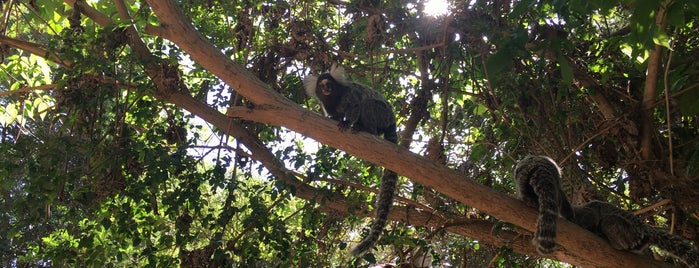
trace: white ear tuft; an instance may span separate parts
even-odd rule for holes
[[[349,83],[349,80],[345,71],[344,67],[340,66],[336,63],[332,65],[329,73],[338,83],[345,84]]]
[[[316,76],[312,75],[307,77],[303,80],[303,85],[305,89],[307,96],[314,98],[318,101],[322,105],[320,105],[325,115],[328,116],[328,114],[322,102],[316,93],[317,79],[319,78]]]
[[[303,80],[303,85],[305,89],[307,95],[311,97],[317,98],[316,92],[316,88],[318,76],[312,75],[307,77]]]

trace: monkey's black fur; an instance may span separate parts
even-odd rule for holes
[[[317,77],[310,76],[304,80],[304,86],[308,95],[313,96],[320,102],[326,115],[335,120],[339,121],[338,126],[343,132],[351,127],[353,131],[364,131],[377,136],[383,135],[384,139],[393,143],[398,141],[395,116],[391,106],[380,93],[365,85],[351,81],[347,78],[343,68],[333,65],[330,71]],[[352,254],[357,256],[369,250],[375,244],[385,227],[390,209],[394,198],[397,180],[397,174],[389,170],[385,170],[380,186],[380,190],[375,210],[375,218],[368,235],[352,250]]]
[[[351,127],[355,131],[364,131],[376,135],[383,135],[386,140],[397,143],[396,122],[395,116],[391,106],[379,92],[374,90],[363,84],[350,81],[347,79],[342,67],[333,66],[330,72],[324,73],[317,77],[311,76],[304,80],[304,84],[308,95],[313,96],[321,102],[324,112],[331,118],[340,121],[338,125],[343,131]]]

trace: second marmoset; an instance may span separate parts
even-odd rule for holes
[[[533,242],[539,254],[546,255],[553,254],[556,243],[557,219],[562,217],[603,238],[614,248],[620,250],[626,250],[636,253],[644,253],[650,244],[652,244],[676,257],[689,267],[694,268],[699,267],[699,250],[692,244],[680,237],[669,233],[664,230],[646,225],[642,220],[630,212],[623,210],[612,204],[600,201],[591,201],[581,206],[571,206],[561,187],[561,175],[560,168],[550,157],[530,155],[521,160],[515,169],[516,188],[518,197],[528,205],[539,209],[539,216]]]

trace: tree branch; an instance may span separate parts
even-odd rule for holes
[[[663,50],[661,45],[656,44],[650,52],[646,74],[646,78],[644,88],[641,106],[641,119],[640,148],[641,160],[650,160],[652,155],[652,147],[651,143],[653,134],[654,118],[653,120],[654,103],[656,99],[657,84]],[[656,26],[660,29],[665,29],[666,25],[666,8],[673,0],[666,0],[661,4],[657,13],[656,14]]]
[[[198,33],[172,1],[148,0],[149,5],[162,22],[156,33],[174,42],[191,55],[193,59],[256,104],[255,109],[231,109],[230,115],[270,124],[284,126],[329,145],[388,168],[417,182],[441,192],[456,200],[474,207],[501,219],[530,230],[534,230],[537,213],[519,201],[463,177],[458,173],[415,154],[406,149],[364,133],[353,134],[338,131],[336,122],[304,109],[273,91],[247,71],[224,56],[220,51],[209,43]],[[603,240],[568,222],[562,220],[558,233],[561,250],[555,253],[555,258],[578,265],[601,267],[657,267],[663,264],[629,253],[614,250]],[[203,103],[197,101],[187,94],[175,93],[164,99],[188,110],[236,137],[256,156],[276,164],[277,159],[261,153],[265,147],[257,141],[250,138],[246,130],[229,118]],[[298,187],[297,193],[305,194],[316,193],[312,188]],[[285,173],[272,165],[265,165],[272,168],[271,172]],[[339,207],[343,200],[336,200],[331,203]],[[150,77],[155,80],[159,77]]]
[[[255,110],[235,106],[228,111],[229,116],[265,123],[284,126],[329,145],[341,149],[370,161],[384,166],[419,183],[432,188],[456,200],[477,208],[503,220],[507,221],[531,231],[535,226],[536,212],[519,201],[474,182],[447,168],[436,164],[407,150],[365,133],[352,134],[338,131],[336,122],[304,109],[283,111],[281,116],[276,108],[261,107]],[[647,258],[612,249],[604,240],[567,221],[562,221],[558,230],[558,240],[562,248],[567,249],[555,252],[555,259],[579,265],[599,267],[657,267],[663,265]]]
[[[65,68],[71,68],[71,62],[62,60],[58,55],[47,50],[36,44],[24,41],[19,40],[2,35],[0,35],[0,43],[23,50],[38,56],[54,62]]]
[[[24,87],[14,90],[10,91],[0,92],[0,98],[8,96],[15,94],[25,93],[27,92],[43,90],[50,90],[54,89],[56,85],[54,84],[48,84],[46,85],[42,85],[34,87]]]

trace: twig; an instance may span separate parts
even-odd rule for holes
[[[672,201],[669,199],[665,199],[661,201],[643,208],[635,211],[633,213],[634,215],[638,215],[643,214],[649,211],[662,206],[669,204]]]
[[[668,61],[667,61],[664,72],[664,77],[663,81],[665,90],[664,89],[665,104],[666,120],[668,135],[667,139],[668,139],[669,160],[670,172],[671,175],[674,176],[673,149],[672,137],[671,120],[669,100],[670,91],[668,77],[669,71],[671,64],[673,54],[673,50],[669,49]]]
[[[615,123],[611,124],[604,129],[600,131],[599,131],[595,134],[581,143],[574,149],[564,158],[559,162],[561,166],[579,150],[594,139],[601,135],[605,133],[613,127],[620,123],[618,121]]]
[[[35,87],[24,87],[14,90],[4,92],[0,92],[0,98],[15,94],[23,93],[28,92],[40,90],[50,90],[54,88],[55,88],[55,84],[46,84],[48,85],[43,85]]]

